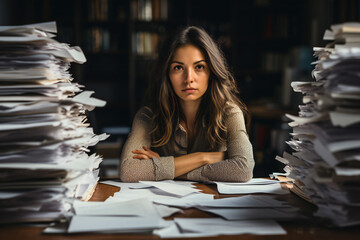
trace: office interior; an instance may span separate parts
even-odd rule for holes
[[[274,158],[288,148],[285,142],[289,139],[290,128],[285,113],[297,113],[302,97],[300,93],[294,93],[290,85],[291,81],[308,81],[312,79],[313,46],[325,46],[326,41],[322,40],[324,32],[333,24],[360,20],[360,0],[229,0],[225,1],[209,0],[38,0],[0,0],[0,25],[18,25],[51,21],[56,21],[58,30],[56,40],[75,46],[80,46],[88,61],[82,65],[73,64],[70,70],[75,81],[85,86],[85,89],[95,91],[94,96],[107,101],[107,105],[88,113],[88,120],[97,133],[106,132],[112,136],[106,141],[91,149],[104,157],[101,169],[102,177],[116,177],[118,173],[119,161],[122,146],[131,128],[132,118],[142,104],[142,98],[148,84],[148,74],[151,70],[156,59],[159,46],[165,37],[182,27],[190,25],[200,26],[209,32],[221,47],[235,76],[240,93],[240,97],[248,107],[249,113],[246,119],[248,133],[253,146],[256,165],[254,172],[254,177],[267,177],[269,173],[280,171],[282,167]]]

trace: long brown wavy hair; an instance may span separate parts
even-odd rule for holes
[[[159,147],[167,144],[173,135],[179,120],[185,120],[180,105],[179,100],[173,89],[169,76],[169,68],[175,52],[179,48],[189,44],[194,46],[201,50],[210,68],[210,73],[208,89],[202,97],[201,103],[196,118],[195,128],[198,129],[203,120],[207,127],[207,140],[211,149],[216,144],[225,142],[224,135],[227,130],[224,122],[227,111],[232,103],[237,105],[246,115],[247,111],[246,107],[238,97],[238,91],[235,80],[229,69],[225,58],[222,52],[218,46],[205,30],[194,26],[189,26],[179,32],[173,40],[164,45],[163,49],[160,53],[157,65],[148,89],[146,101],[145,105],[149,106],[153,113],[153,119],[154,127],[151,133],[155,137],[151,147]]]

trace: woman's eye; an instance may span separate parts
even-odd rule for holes
[[[197,65],[196,68],[197,70],[201,70],[205,69],[205,66],[200,64],[201,65]]]
[[[182,68],[182,66],[178,65],[176,65],[176,67],[175,65],[173,69],[176,70],[181,70]]]

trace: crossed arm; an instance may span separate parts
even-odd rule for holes
[[[173,177],[178,177],[187,173],[195,169],[205,165],[214,163],[222,161],[224,158],[224,152],[197,152],[193,153],[174,158],[175,173]],[[133,159],[138,159],[142,160],[145,159],[160,158],[159,154],[155,152],[144,146],[142,150],[133,150],[132,153],[134,153]]]
[[[252,178],[252,172],[254,165],[252,147],[250,142],[246,133],[242,112],[237,111],[231,115],[227,123],[228,130],[226,160],[223,152],[197,152],[177,157],[169,156],[159,156],[159,154],[149,149],[151,144],[151,138],[149,134],[152,129],[150,123],[151,119],[151,115],[148,110],[142,109],[136,114],[133,124],[132,131],[123,148],[121,159],[120,172],[120,177],[123,182],[136,182],[140,180],[149,180],[151,181],[186,177],[186,179],[196,181],[223,181],[240,182],[247,181]]]

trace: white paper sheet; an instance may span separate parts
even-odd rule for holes
[[[87,202],[75,201],[73,205],[77,216],[84,215],[90,215],[95,216],[93,215],[111,216],[115,215],[120,216],[139,216],[152,215],[156,215],[156,211],[152,203],[146,199],[138,199],[134,200],[128,201],[97,202]]]
[[[51,22],[47,22],[32,24],[23,25],[9,26],[0,26],[0,32],[6,33],[7,32],[30,32],[34,29],[55,33],[57,32],[56,22],[54,21],[49,21]]]
[[[176,183],[167,182],[145,181],[139,181],[142,183],[151,186],[155,187],[171,194],[176,195],[182,197],[188,195],[192,193],[196,193],[200,191],[199,189],[194,189],[194,188],[183,185],[175,184]]]
[[[150,188],[151,186],[141,183],[126,183],[119,180],[105,180],[107,181],[103,181],[99,182],[101,183],[113,186],[120,187],[121,189],[128,188]]]
[[[164,222],[161,218],[155,219],[152,217],[129,217],[99,216],[73,216],[68,229],[68,233],[98,232],[126,232],[147,231],[151,231],[155,229],[160,228],[164,226]]]
[[[267,220],[258,220],[254,221],[250,220],[246,221],[227,221],[222,219],[216,218],[175,218],[174,220],[181,230],[182,231],[187,232],[200,233],[222,235],[250,234],[259,235],[279,235],[286,234],[285,230],[277,223],[275,221]]]
[[[288,194],[289,190],[288,189],[284,189],[282,188],[280,183],[271,184],[259,185],[240,185],[230,184],[223,182],[216,182],[217,186],[218,192],[222,194],[248,194],[257,193],[278,194]]]
[[[131,199],[146,198],[150,200],[151,201],[162,199],[176,199],[180,198],[176,195],[174,195],[156,188],[138,189],[127,189],[125,188],[115,193],[113,197],[116,198],[131,200]]]
[[[166,221],[168,224],[168,226],[160,229],[154,230],[152,234],[157,235],[161,238],[177,238],[182,239],[186,238],[203,237],[208,237],[220,235],[216,233],[211,233],[185,232],[181,232],[174,221],[172,220]]]
[[[66,234],[67,232],[68,227],[68,223],[56,223],[58,224],[51,225],[48,227],[44,229],[43,233],[46,234]]]
[[[167,206],[154,204],[154,206],[156,210],[161,217],[168,217],[176,213],[183,213],[183,211],[182,210],[178,208],[170,207]]]
[[[260,208],[277,207],[281,208],[286,207],[284,208],[290,207],[288,203],[277,200],[267,196],[262,196],[246,195],[248,196],[235,197],[231,197],[219,199],[200,201],[194,201],[197,206],[209,207],[238,208],[242,207],[244,208],[255,207]]]
[[[153,200],[155,203],[170,206],[174,206],[178,207],[187,208],[195,206],[200,202],[213,200],[214,196],[210,194],[196,193],[195,194],[191,194],[181,198],[172,198],[164,199],[166,198],[161,199],[157,199]]]
[[[246,220],[261,219],[284,220],[295,220],[303,218],[303,217],[299,215],[296,211],[296,209],[282,208],[246,208],[248,209],[242,208],[217,208],[201,207],[197,207],[198,209],[218,215],[228,220]]]
[[[273,180],[264,178],[253,178],[247,182],[222,182],[228,185],[235,185],[239,186],[244,185],[258,185],[275,184],[281,182],[277,180]]]

